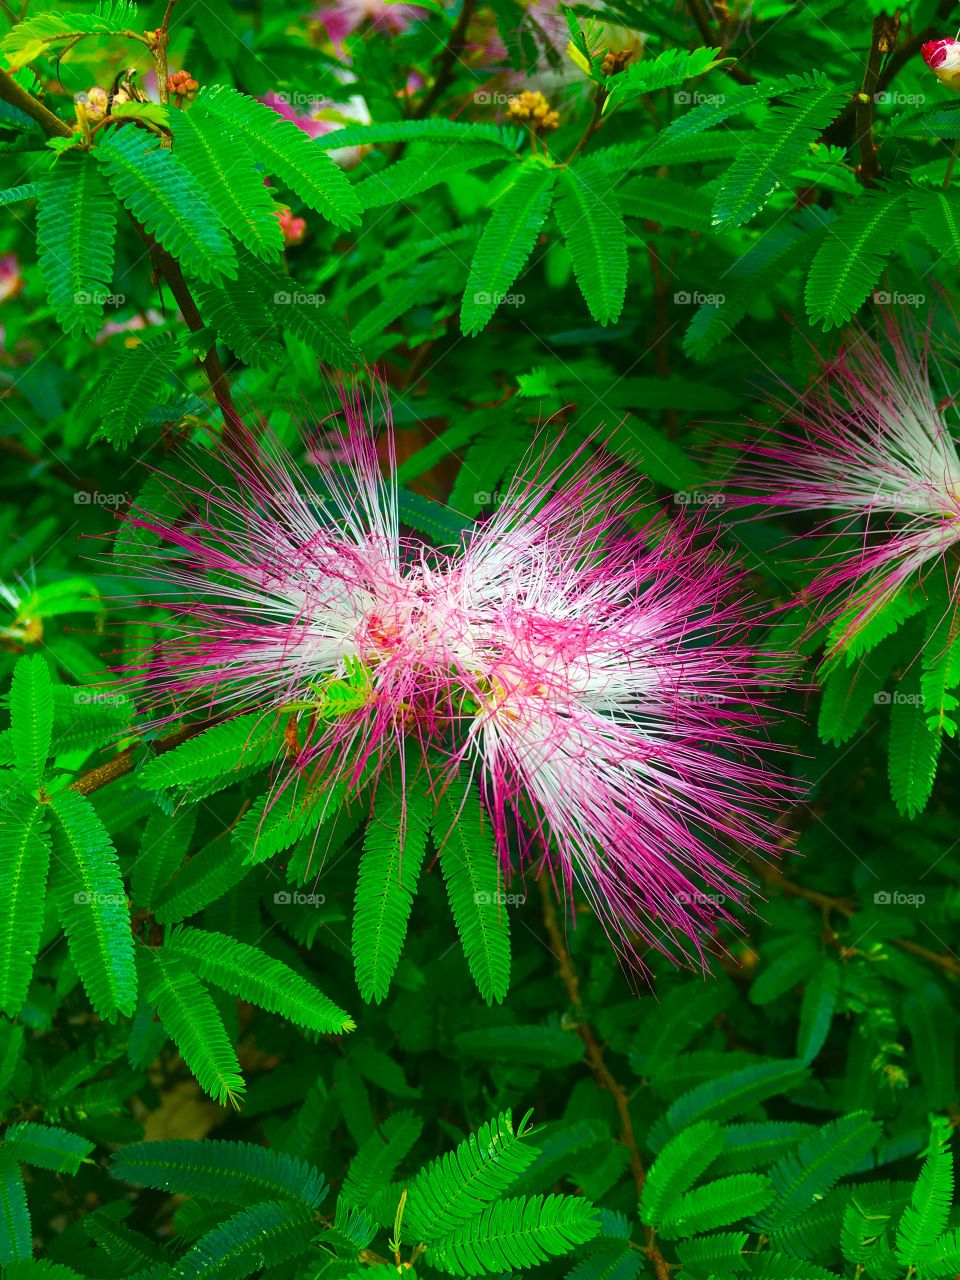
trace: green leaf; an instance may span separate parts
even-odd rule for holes
[[[237,263],[235,250],[203,188],[170,149],[161,147],[154,135],[132,126],[108,131],[101,139],[92,154],[104,165],[109,180],[118,197],[140,225],[164,247],[188,275],[194,275],[203,281],[217,281],[223,276],[236,277]]]
[[[0,899],[0,1007],[10,1017],[17,1015],[23,1006],[38,952],[44,913],[44,901],[50,856],[50,837],[46,830],[46,809],[28,797],[15,797],[7,804],[0,830],[0,882],[5,887]]]
[[[712,220],[712,206],[708,195],[679,182],[664,178],[636,177],[618,190],[621,207],[626,214],[658,222],[666,226],[702,231],[709,231]]]
[[[781,96],[779,104],[771,109],[765,125],[758,130],[753,141],[741,151],[722,181],[714,206],[714,222],[723,225],[743,225],[762,209],[775,189],[788,179],[793,169],[803,160],[812,144],[848,103],[850,96],[850,85],[834,85],[816,71],[804,77],[790,77],[792,88]]]
[[[45,771],[46,761],[50,753],[54,710],[53,695],[48,664],[44,656],[38,653],[19,658],[14,669],[10,697],[11,726],[14,757],[18,774],[29,787],[39,788]]]
[[[802,1000],[799,1024],[797,1031],[797,1056],[805,1062],[813,1062],[826,1040],[837,1006],[841,982],[841,973],[839,965],[828,957],[823,959],[820,968],[806,982]]]
[[[353,1020],[308,981],[282,962],[271,957],[258,948],[216,932],[183,927],[171,934],[163,948],[163,955],[178,957],[197,976],[248,1002],[286,1018],[297,1025],[322,1034],[338,1035],[356,1029]]]
[[[431,1266],[444,1273],[460,1276],[477,1276],[533,1266],[554,1256],[561,1256],[598,1235],[599,1226],[596,1211],[590,1203],[580,1198],[554,1195],[501,1200],[486,1207],[481,1214],[430,1246],[426,1256]]]
[[[381,207],[409,198],[450,179],[496,160],[503,164],[505,157],[502,145],[496,142],[465,142],[451,146],[413,146],[407,155],[379,172],[368,177],[355,188],[362,207],[366,209]]]
[[[8,1264],[20,1259],[31,1259],[33,1250],[32,1230],[23,1177],[16,1157],[0,1144],[0,1264]]]
[[[538,1155],[537,1148],[523,1140],[525,1120],[514,1133],[510,1111],[506,1111],[471,1135],[452,1152],[440,1157],[422,1170],[411,1183],[404,1218],[405,1237],[422,1241],[435,1240],[447,1235],[477,1216],[488,1206],[496,1202],[518,1177],[526,1171]]]
[[[116,852],[108,832],[90,801],[78,792],[69,790],[58,793],[49,804],[56,820],[53,826],[53,850],[55,857],[50,886],[70,948],[70,953],[92,1006],[102,1018],[112,1021],[119,1015],[132,1016],[136,1006],[137,984],[130,916]]]
[[[659,1225],[659,1234],[665,1239],[676,1239],[732,1224],[744,1218],[750,1218],[768,1205],[773,1196],[773,1190],[767,1177],[754,1173],[741,1173],[711,1181],[682,1195],[665,1214]]]
[[[724,1147],[724,1130],[713,1121],[702,1121],[678,1133],[668,1141],[658,1154],[647,1174],[640,1203],[640,1215],[643,1222],[658,1228],[678,1199],[706,1171]]]
[[[91,12],[41,12],[17,22],[0,43],[0,52],[6,54],[11,67],[22,67],[40,57],[48,44],[60,43],[83,36],[134,29],[143,24],[139,22],[137,5],[129,0],[99,0]]]
[[[895,689],[891,708],[888,765],[891,794],[899,812],[912,819],[924,810],[932,792],[943,736],[931,731],[927,724],[923,706],[919,672],[915,665],[908,670]]]
[[[366,125],[351,125],[320,136],[315,145],[331,150],[355,146],[359,147],[388,142],[441,142],[483,144],[494,144],[506,151],[515,151],[522,136],[520,130],[505,128],[489,123],[463,122],[440,117],[420,120],[388,121]]]
[[[136,1185],[223,1204],[246,1206],[252,1200],[279,1199],[317,1208],[325,1195],[324,1176],[307,1163],[285,1153],[250,1143],[218,1141],[207,1139],[168,1139],[129,1144],[114,1153],[112,1171],[114,1177]]]
[[[881,1134],[881,1126],[864,1111],[857,1111],[831,1122],[800,1142],[795,1151],[788,1152],[770,1170],[769,1177],[776,1193],[773,1203],[757,1220],[769,1234],[781,1230],[822,1198],[841,1177],[858,1170]]]
[[[604,326],[620,317],[625,298],[628,272],[627,237],[618,201],[608,177],[588,163],[560,170],[555,211],[557,222],[569,252],[577,282],[594,320]]]
[[[621,73],[611,80],[608,97],[604,107],[605,113],[631,100],[660,89],[671,87],[701,75],[726,61],[719,56],[721,49],[699,48],[691,51],[681,48],[666,49],[654,59],[645,58],[633,62]]]
[[[925,1160],[912,1193],[910,1203],[903,1211],[896,1233],[896,1256],[906,1266],[914,1266],[924,1250],[929,1249],[946,1228],[953,1198],[954,1183],[951,1129],[939,1119],[934,1126]]]
[[[221,897],[245,878],[252,869],[246,848],[240,844],[219,842],[214,840],[189,859],[158,893],[153,910],[156,920],[162,924],[176,923],[193,915]]]
[[[472,261],[461,310],[461,331],[469,337],[481,331],[505,298],[532,252],[549,211],[557,172],[534,158],[523,163],[513,184],[500,197],[477,245]]]
[[[766,1098],[786,1093],[802,1084],[808,1075],[808,1067],[799,1060],[771,1060],[742,1068],[716,1080],[707,1081],[684,1094],[671,1105],[666,1116],[667,1132],[675,1132],[700,1120],[709,1119],[721,1122],[750,1111]]]
[[[434,807],[432,798],[420,791],[404,787],[400,771],[396,769],[381,780],[376,791],[373,813],[367,826],[357,882],[352,938],[352,945],[357,983],[364,1000],[379,1003],[385,998],[402,952],[414,896],[426,850],[427,838]]]
[[[182,803],[171,817],[159,809],[151,813],[145,826],[138,856],[131,869],[131,894],[138,907],[155,907],[159,893],[182,864],[187,853],[197,820],[197,808]]]
[[[238,1106],[245,1087],[237,1059],[217,1009],[209,994],[185,962],[165,950],[153,951],[142,947],[138,953],[138,964],[145,997],[154,1005],[166,1032],[176,1044],[184,1060],[203,1090],[219,1103]]]
[[[904,1002],[903,1011],[904,1023],[910,1034],[914,1060],[923,1083],[927,1105],[930,1110],[939,1111],[946,1109],[956,1094],[955,1062],[956,1058],[956,1014],[937,983],[928,980],[917,990],[910,993]]]
[[[912,225],[916,226],[936,252],[954,266],[960,263],[960,204],[955,190],[940,190],[910,189],[907,194],[910,206]]]
[[[452,911],[471,973],[484,1000],[491,1004],[503,1000],[509,987],[510,961],[509,923],[498,856],[496,852],[490,823],[473,788],[456,782],[448,787],[439,800],[433,830]]]
[[[346,227],[360,222],[360,205],[356,193],[345,175],[329,156],[291,121],[286,120],[270,108],[228,86],[217,85],[202,89],[193,106],[193,110],[222,126],[226,126],[242,139],[255,158],[311,208],[336,225]]]
[[[398,1167],[419,1137],[423,1126],[422,1120],[411,1111],[400,1111],[387,1118],[361,1147],[350,1163],[340,1194],[341,1202],[361,1208],[369,1206],[375,1195],[388,1186]]]
[[[138,775],[139,785],[149,789],[163,789],[175,786],[188,786],[193,783],[224,776],[252,764],[272,765],[275,755],[282,749],[283,737],[275,715],[253,712],[236,717],[207,729],[174,748],[154,757],[143,766]]]
[[[241,1210],[204,1235],[177,1262],[169,1272],[171,1280],[218,1280],[227,1274],[235,1280],[307,1253],[317,1230],[309,1208],[286,1201],[265,1201]]]
[[[910,224],[908,207],[903,198],[884,193],[864,193],[826,228],[824,240],[811,265],[805,288],[806,311],[814,323],[822,323],[825,329],[843,325],[858,310],[876,283],[886,259],[902,242]]]
[[[141,341],[135,348],[119,350],[113,356],[101,376],[85,394],[78,408],[78,417],[96,422],[96,437],[105,439],[118,448],[129,444],[147,424],[149,416],[167,392],[169,378],[182,358],[182,353],[167,336],[160,336]]]
[[[485,1062],[500,1062],[531,1065],[545,1068],[561,1068],[580,1061],[584,1054],[583,1042],[573,1029],[566,1029],[554,1024],[546,1025],[508,1025],[497,1027],[487,1027],[458,1033],[453,1042],[463,1057],[480,1059]]]
[[[24,200],[37,199],[41,193],[42,187],[42,182],[32,182],[13,187],[0,190],[0,207],[4,207]]]
[[[88,1157],[95,1147],[93,1142],[61,1128],[32,1122],[23,1122],[11,1126],[3,1133],[3,1149],[18,1161],[55,1172],[75,1175],[84,1159]]]
[[[75,153],[62,156],[38,188],[37,227],[38,260],[56,318],[67,334],[79,333],[89,338],[97,333],[103,321],[105,302],[111,294],[115,247],[117,206],[103,173],[87,153]]]
[[[818,724],[818,732],[821,740],[838,746],[848,741],[856,735],[866,717],[874,708],[885,704],[889,697],[885,691],[900,653],[900,645],[890,637],[869,657],[854,658],[845,663],[834,663],[824,674]]]
[[[172,111],[171,118],[175,154],[205,193],[225,228],[256,257],[268,261],[280,259],[283,249],[283,235],[277,214],[278,208],[263,180],[263,175],[255,166],[254,157],[243,138],[224,126],[222,121],[207,117],[200,111]]]

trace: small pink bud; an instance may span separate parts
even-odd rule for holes
[[[926,64],[943,83],[960,92],[960,41],[950,38],[943,38],[924,43],[921,48],[921,54]]]
[[[303,241],[307,227],[306,221],[302,218],[293,216],[290,208],[284,208],[276,213],[281,229],[285,247],[291,247],[299,244]]]

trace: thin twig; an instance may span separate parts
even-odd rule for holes
[[[883,60],[893,49],[899,30],[899,19],[882,13],[874,18],[871,35],[871,41],[861,90],[857,96],[854,109],[856,134],[859,145],[860,162],[857,171],[861,182],[867,187],[875,186],[882,173],[877,156],[877,150],[873,137],[873,118]]]
[[[455,65],[466,48],[468,29],[476,7],[476,0],[463,0],[461,11],[451,31],[450,36],[440,56],[440,65],[436,76],[430,88],[413,113],[411,119],[423,119],[427,117],[455,78]],[[402,154],[406,144],[401,140],[394,147],[391,153],[391,159],[397,159]]]
[[[626,1090],[616,1080],[605,1061],[602,1048],[587,1018],[579,988],[579,980],[559,924],[552,886],[546,874],[537,877],[543,905],[543,917],[553,954],[557,962],[558,970],[577,1018],[576,1031],[584,1044],[587,1061],[599,1086],[611,1093],[621,1126],[621,1142],[627,1149],[638,1200],[642,1194],[646,1178],[646,1172],[633,1129]],[[657,1280],[670,1280],[670,1267],[657,1246],[654,1230],[644,1226],[645,1251],[652,1264]]]

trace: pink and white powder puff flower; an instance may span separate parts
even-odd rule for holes
[[[307,110],[300,110],[299,95],[277,93],[267,93],[260,99],[262,103],[293,123],[311,138],[323,137],[355,124],[371,124],[371,116],[364,99],[355,95],[342,102],[337,103],[327,99],[306,99],[302,104]],[[328,149],[328,155],[343,169],[354,169],[369,149],[363,145]]]
[[[760,729],[766,680],[744,638],[746,620],[731,594],[738,578],[695,522],[669,523],[658,516],[636,535],[625,522],[639,510],[629,473],[592,460],[559,484],[537,473],[515,482],[497,512],[470,537],[460,559],[434,588],[434,603],[452,667],[467,690],[459,727],[466,743],[457,750],[454,768],[471,770],[483,791],[503,860],[519,845],[522,865],[545,861],[568,894],[575,884],[587,896],[628,966],[642,970],[643,945],[701,964],[719,926],[742,901],[745,881],[722,846],[741,845],[773,853],[778,834],[770,815],[789,789],[769,766]]]
[[[942,38],[924,43],[921,48],[921,54],[926,64],[934,73],[940,81],[955,91],[960,91],[960,41],[952,38]]]
[[[358,394],[346,392],[337,420],[346,424],[341,464],[319,464],[317,482],[311,482],[284,452],[272,456],[249,440],[227,465],[206,478],[200,463],[196,484],[186,486],[187,515],[172,521],[133,507],[126,517],[129,523],[161,538],[161,556],[134,555],[130,566],[165,581],[169,589],[157,601],[166,615],[157,644],[126,673],[139,687],[140,701],[163,724],[189,708],[217,718],[251,709],[295,725],[297,775],[311,779],[328,772],[323,789],[374,775],[410,727],[410,703],[423,704],[425,652],[422,570],[399,533],[395,482],[383,476]],[[350,715],[326,714],[324,704],[334,693],[333,680],[352,690]],[[170,477],[169,489],[184,493],[183,481]],[[175,712],[163,712],[172,702],[181,704]]]
[[[321,6],[313,15],[315,20],[323,24],[332,43],[338,46],[359,28],[366,25],[379,34],[396,33],[405,30],[416,21],[430,16],[428,10],[420,6],[409,4],[389,3],[385,0],[338,0],[335,4]]]
[[[820,533],[828,542],[827,563],[808,588],[811,598],[827,601],[827,620],[845,615],[837,643],[845,647],[863,625],[899,591],[915,583],[922,591],[924,578],[960,540],[960,457],[947,421],[953,402],[939,401],[931,387],[929,341],[920,342],[889,324],[887,351],[864,333],[827,365],[813,387],[788,410],[788,425],[767,433],[771,441],[756,443],[747,453],[742,475],[751,496],[739,500],[765,508],[832,512]]]

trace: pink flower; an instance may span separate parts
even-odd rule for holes
[[[711,540],[697,545],[698,526],[653,519],[636,535],[627,524],[638,510],[630,475],[593,461],[565,480],[534,474],[515,482],[497,513],[477,530],[436,591],[440,633],[446,638],[450,665],[467,690],[457,761],[472,768],[480,780],[505,864],[515,843],[524,862],[547,862],[568,893],[575,883],[588,898],[626,961],[641,969],[634,936],[655,947],[701,957],[716,927],[742,899],[743,879],[721,849],[726,843],[771,850],[776,833],[762,812],[780,790],[752,733],[759,726],[764,681],[743,638],[745,621],[729,595],[737,580]]]
[[[0,303],[16,296],[23,286],[23,281],[16,255],[10,254],[0,256]]]
[[[387,436],[390,476],[384,479],[358,397],[344,394],[340,443],[318,454],[317,491],[286,456],[257,456],[254,442],[221,473],[188,488],[189,514],[173,522],[133,509],[130,522],[161,537],[161,557],[134,554],[133,567],[159,576],[170,588],[159,600],[169,620],[151,654],[128,670],[152,710],[176,701],[213,715],[255,710],[296,725],[292,775],[322,789],[376,780],[382,767],[406,746],[430,764],[436,786],[466,770],[483,792],[503,864],[547,865],[568,893],[576,884],[590,900],[626,962],[642,970],[639,941],[683,958],[701,958],[746,885],[723,846],[773,852],[778,834],[768,813],[788,792],[769,767],[760,729],[767,681],[746,641],[747,620],[731,595],[738,578],[697,524],[655,518],[633,533],[638,508],[630,475],[593,459],[554,477],[541,470],[516,481],[499,511],[450,554],[400,536],[388,413]],[[344,696],[333,705],[334,681]]]
[[[344,103],[335,103],[331,100],[309,99],[309,111],[301,113],[291,101],[291,95],[280,93],[270,93],[259,99],[262,103],[293,123],[311,138],[322,137],[356,123],[370,124],[370,114],[363,99],[355,96]],[[345,169],[355,168],[367,149],[359,146],[332,149],[327,152],[335,162]]]
[[[845,645],[873,613],[909,584],[922,579],[925,568],[945,559],[948,549],[960,541],[960,456],[946,420],[946,404],[937,403],[928,377],[928,350],[890,325],[888,354],[871,338],[861,333],[853,345],[824,367],[822,376],[789,412],[788,425],[773,432],[773,443],[758,443],[747,454],[744,475],[752,495],[748,501],[765,507],[833,511],[821,533],[829,542],[829,564],[817,574],[809,591],[814,597],[829,600],[828,617],[853,609],[839,639]]]
[[[960,89],[960,41],[949,38],[942,38],[924,43],[921,48],[921,54],[926,64],[942,82],[954,89]]]
[[[298,724],[298,772],[329,773],[324,785],[356,781],[365,770],[375,769],[398,744],[415,688],[424,642],[421,570],[399,535],[395,484],[383,478],[358,396],[345,392],[338,418],[346,423],[344,466],[322,465],[316,489],[282,451],[272,458],[248,440],[245,457],[232,455],[228,470],[206,477],[198,463],[196,486],[171,479],[170,488],[188,496],[188,518],[172,521],[132,507],[128,522],[160,537],[164,555],[134,554],[131,566],[169,584],[159,603],[167,615],[160,639],[143,661],[126,668],[148,709],[158,710],[174,701],[216,716],[254,709]],[[354,687],[349,715],[328,714],[327,704],[335,692],[332,680]]]
[[[291,247],[298,245],[303,241],[307,227],[306,221],[302,218],[294,216],[289,208],[285,207],[277,211],[276,215],[280,224],[284,246]]]
[[[335,45],[339,45],[356,30],[367,22],[378,33],[403,31],[414,22],[428,16],[427,10],[417,5],[388,3],[384,0],[338,0],[335,5],[320,7],[313,16],[326,27],[330,39]]]

